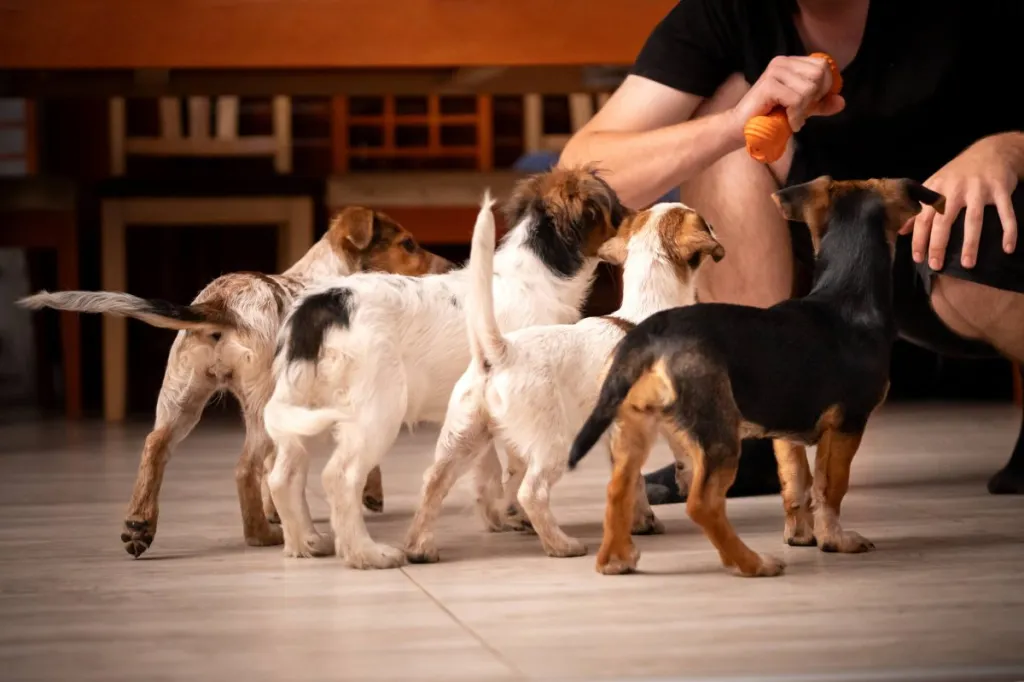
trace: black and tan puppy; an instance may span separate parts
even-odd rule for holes
[[[614,421],[611,442],[613,473],[609,486],[603,540],[596,567],[605,574],[635,570],[638,555],[630,538],[635,482],[660,426],[676,441],[673,451],[690,457],[693,467],[686,510],[718,549],[723,564],[749,576],[777,576],[785,567],[779,559],[755,553],[738,537],[725,513],[725,494],[735,479],[742,437],[774,438],[786,517],[784,538],[790,545],[819,545],[823,551],[860,552],[874,548],[868,540],[839,526],[840,504],[847,490],[850,466],[871,413],[883,401],[887,392],[891,346],[896,337],[892,308],[891,262],[897,230],[926,203],[943,212],[944,197],[910,180],[892,179],[839,182],[825,176],[772,195],[786,218],[808,223],[817,253],[814,284],[810,295],[765,309],[727,304],[702,304],[655,313],[626,335],[617,347],[603,384],[597,406],[577,436],[570,455],[570,468],[576,465]],[[813,483],[804,446],[818,445]]]

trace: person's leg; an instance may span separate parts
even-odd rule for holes
[[[681,187],[681,200],[700,213],[713,227],[727,254],[723,261],[703,266],[700,277],[699,300],[709,302],[725,302],[766,307],[790,297],[793,289],[793,247],[790,229],[771,199],[771,194],[779,188],[776,178],[786,178],[792,156],[791,151],[769,168],[751,158],[744,148],[726,156]],[[736,497],[779,493],[780,487],[771,440],[743,441],[739,469],[727,496]],[[684,502],[687,497],[678,490],[674,464],[645,475],[649,504],[656,505]],[[696,113],[697,117],[723,111],[735,105],[750,88],[741,75],[729,79]]]
[[[901,273],[911,272],[909,249],[903,242],[899,246],[894,272],[895,277],[894,306],[901,335],[914,343],[944,355],[959,357],[989,357],[998,354],[1020,363],[1024,361],[1024,247],[1011,254],[1002,251],[1002,228],[995,207],[987,207],[984,213],[981,239],[976,267],[967,270],[959,264],[963,237],[963,215],[952,224],[944,268],[936,275],[924,265],[917,267],[916,281]],[[1024,421],[1007,464],[989,480],[989,491],[994,494],[1024,494]],[[1011,198],[1018,221],[1024,214],[1024,187],[1018,187]]]

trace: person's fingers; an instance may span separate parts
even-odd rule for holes
[[[928,255],[929,267],[934,270],[940,270],[943,266],[946,249],[948,245],[951,224],[963,206],[963,202],[959,194],[947,195],[947,200],[945,213],[936,215],[932,223],[928,244]]]
[[[1002,189],[994,192],[994,200],[1003,230],[1003,249],[1005,253],[1014,253],[1017,241],[1017,222],[1010,194]]]
[[[968,269],[973,268],[976,263],[978,250],[980,241],[985,201],[980,189],[972,189],[967,196],[964,223],[963,243],[961,253],[961,266]]]
[[[912,252],[913,260],[917,263],[923,263],[925,260],[925,255],[928,245],[933,222],[937,214],[934,208],[930,206],[925,206],[913,221]]]
[[[899,235],[905,235],[912,232],[916,222],[918,216],[914,216],[906,221],[900,228],[898,232]]]
[[[834,115],[842,111],[845,107],[845,100],[842,96],[829,94],[815,106],[811,110],[808,114],[810,116],[829,116]]]

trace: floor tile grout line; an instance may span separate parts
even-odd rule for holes
[[[527,676],[495,647],[488,642],[477,632],[458,617],[434,595],[430,592],[405,569],[401,568],[402,574],[429,599],[495,658],[513,673],[516,679],[526,680]]]

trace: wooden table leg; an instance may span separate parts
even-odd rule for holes
[[[127,370],[127,327],[125,318],[104,315],[103,324],[104,419],[109,422],[123,421],[126,412]],[[102,230],[101,239],[102,289],[108,291],[126,291],[125,223],[121,204],[115,200],[107,200],[102,203]]]
[[[65,389],[65,407],[67,418],[78,419],[82,417],[81,351],[80,314],[72,312],[61,312],[60,322]],[[62,290],[74,290],[79,288],[78,253],[76,230],[76,215],[72,213],[67,216],[68,224],[64,229],[65,235],[57,249],[58,271],[58,287]]]

